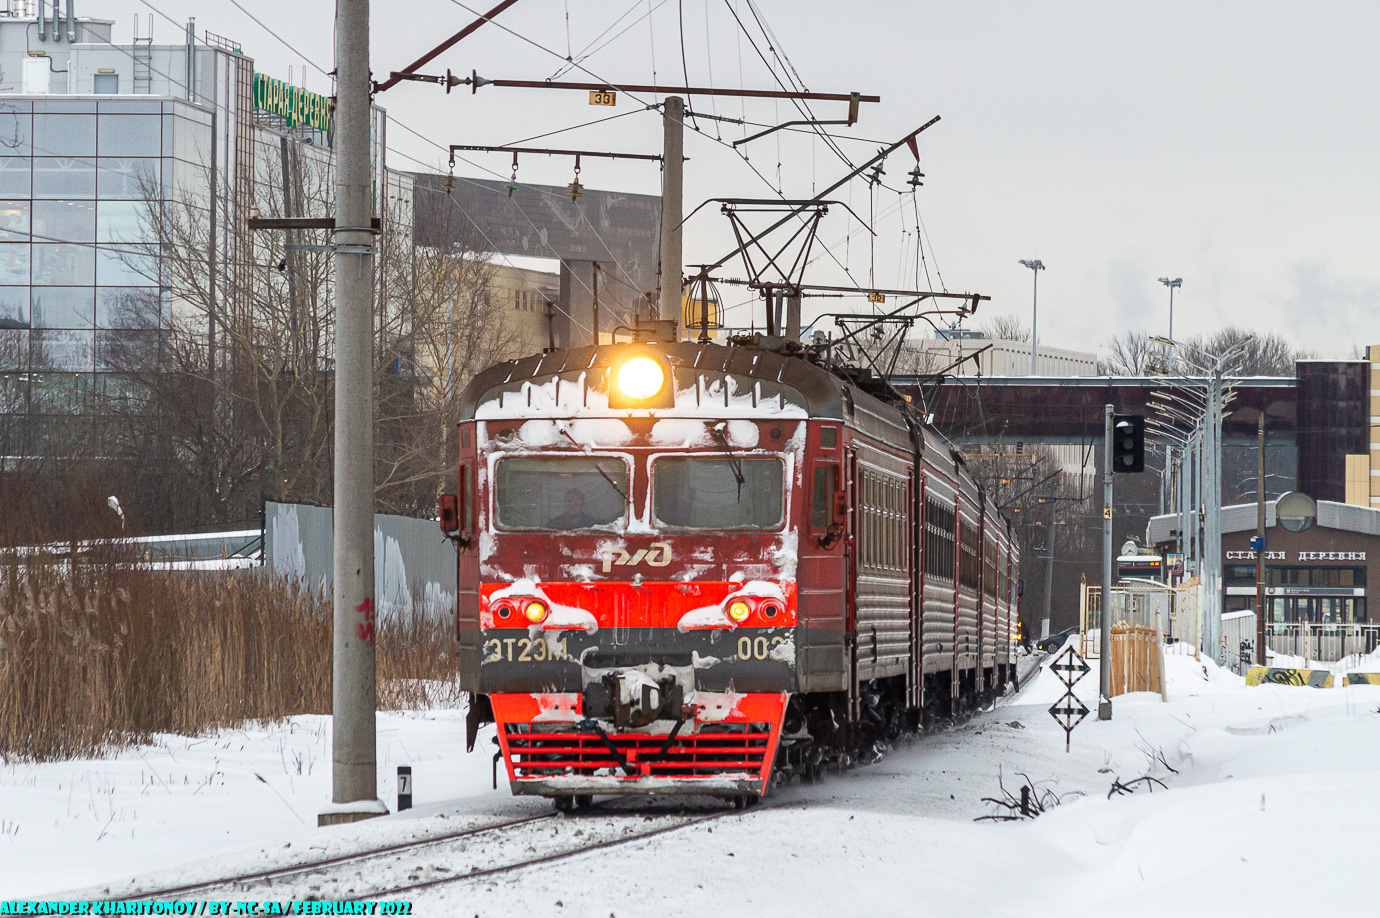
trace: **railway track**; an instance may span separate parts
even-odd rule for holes
[[[104,890],[104,896],[84,896],[139,901],[178,899],[298,899],[353,900],[385,898],[444,885],[489,878],[645,839],[738,814],[735,810],[618,809],[610,801],[569,816],[551,812],[303,862],[171,886]]]
[[[681,806],[633,806],[623,800],[609,800],[573,814],[544,813],[352,851],[293,864],[157,888],[132,885],[124,889],[104,887],[95,895],[80,896],[86,899],[116,898],[135,901],[178,899],[279,898],[339,900],[378,899],[503,875],[610,847],[631,843],[743,813],[721,808],[688,809]],[[966,722],[972,713],[933,732],[943,733]]]

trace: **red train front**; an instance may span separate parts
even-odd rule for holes
[[[536,368],[495,386],[492,370],[474,384],[473,418],[461,422],[460,662],[468,690],[488,697],[513,792],[575,797],[600,793],[704,793],[744,797],[762,794],[776,751],[788,693],[794,690],[797,552],[807,412],[786,391],[725,373],[688,372],[671,364],[664,349],[621,347],[550,354],[551,373]]]
[[[471,693],[470,747],[481,724],[493,719],[513,792],[552,796],[563,806],[599,794],[690,793],[732,797],[744,805],[765,792],[771,780],[814,779],[822,766],[874,759],[899,732],[970,708],[1000,692],[1012,677],[1018,555],[1007,523],[965,470],[960,456],[903,403],[820,366],[815,352],[776,353],[761,347],[653,341],[556,351],[495,366],[478,375],[462,397],[458,494],[443,500],[441,527],[457,539],[459,665],[462,688]]]

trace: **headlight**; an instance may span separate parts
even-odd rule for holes
[[[532,624],[538,624],[542,622],[547,618],[549,610],[545,604],[538,600],[532,600],[524,607],[524,615]]]
[[[740,600],[732,603],[728,606],[727,613],[730,618],[735,622],[740,623],[746,620],[750,614],[751,608],[748,603]]]
[[[617,385],[622,394],[631,399],[643,400],[651,398],[660,392],[665,382],[665,372],[657,361],[645,356],[637,356],[626,361],[617,371]]]

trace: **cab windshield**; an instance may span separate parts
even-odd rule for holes
[[[513,530],[575,530],[596,528],[614,523],[627,517],[628,474],[625,462],[614,457],[544,457],[540,458],[506,458],[498,461],[495,476],[495,503],[499,528]]]
[[[685,458],[663,457],[654,461],[652,472],[653,516],[659,524],[674,527],[720,530],[776,530],[782,525],[784,513],[784,465],[777,458]]]

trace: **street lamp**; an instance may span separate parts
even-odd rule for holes
[[[1183,424],[1188,447],[1179,463],[1187,498],[1180,504],[1184,521],[1180,529],[1180,540],[1187,536],[1188,544],[1184,551],[1195,555],[1203,586],[1204,625],[1200,646],[1221,662],[1222,570],[1221,517],[1223,422],[1235,394],[1226,378],[1227,368],[1244,351],[1244,341],[1217,355],[1197,346],[1154,335],[1149,340],[1175,350],[1184,365],[1205,375],[1200,381],[1183,379],[1178,392],[1151,400],[1151,407],[1168,421],[1167,427],[1175,428]],[[1202,510],[1202,539],[1195,539],[1199,506]],[[1192,352],[1192,356],[1183,356],[1182,351]]]
[[[1034,277],[1032,312],[1031,347],[1031,363],[1030,376],[1037,376],[1037,318],[1038,296],[1038,272],[1046,268],[1040,259],[1030,260],[1023,259],[1018,262],[1023,266],[1032,270]]]
[[[1167,277],[1160,277],[1158,281],[1169,288],[1170,297],[1169,310],[1169,323],[1168,336],[1171,340],[1173,336],[1173,328],[1172,324],[1173,312],[1173,300],[1174,290],[1182,285],[1182,278],[1177,278],[1171,279]]]

